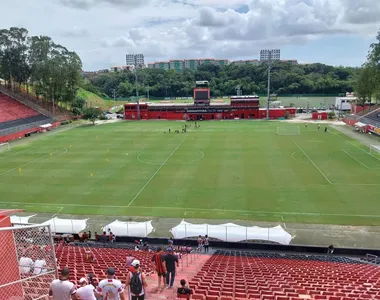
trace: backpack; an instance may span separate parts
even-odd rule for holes
[[[136,295],[140,295],[140,294],[142,291],[142,282],[140,279],[140,273],[134,272],[132,273],[132,277],[130,281],[130,289],[132,294]]]

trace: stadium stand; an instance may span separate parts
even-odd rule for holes
[[[232,251],[220,251],[215,253],[205,264],[198,273],[190,282],[190,287],[195,291],[193,299],[212,300],[252,299],[263,300],[299,300],[304,299],[329,300],[380,299],[380,268],[373,265],[364,264],[352,259],[332,256],[294,255]]]
[[[13,133],[18,128],[27,129],[35,127],[44,124],[53,122],[49,117],[48,117],[39,113],[39,112],[4,94],[0,93],[0,136],[2,130],[5,133]],[[4,130],[8,130],[7,132]]]
[[[361,118],[360,119],[361,122],[366,124],[374,126],[378,128],[380,128],[380,110],[377,110]]]
[[[0,108],[1,106],[0,115],[0,123],[31,117],[36,116],[39,114],[38,112],[9,97],[3,94],[0,94]]]
[[[130,255],[141,261],[141,265],[145,273],[149,273],[153,272],[154,268],[153,262],[151,260],[153,254],[151,253],[140,251],[134,251],[133,247],[115,248],[97,247],[93,245],[89,247],[71,245],[65,246],[61,245],[57,247],[56,252],[57,263],[60,269],[61,268],[68,266],[72,271],[70,275],[70,280],[75,283],[78,283],[81,277],[86,277],[90,273],[94,274],[94,278],[100,279],[104,279],[106,275],[105,272],[108,267],[114,267],[116,271],[116,278],[125,282],[127,274],[126,269],[126,257]],[[90,249],[94,256],[95,260],[91,262],[86,261],[86,251]]]

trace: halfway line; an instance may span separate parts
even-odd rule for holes
[[[294,143],[302,152],[309,160],[314,166],[324,177],[328,182],[329,184],[333,184],[332,183],[328,178],[322,171],[314,162],[306,153],[295,141],[293,141]]]
[[[127,206],[128,207],[133,203],[142,192],[155,176],[167,162],[174,154],[183,143],[186,140],[187,136],[187,134],[185,137],[177,146],[171,153],[167,158],[159,167],[148,180],[145,184],[135,196]]]

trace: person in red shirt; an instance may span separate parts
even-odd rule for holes
[[[165,256],[162,249],[163,248],[158,248],[158,252],[157,253],[153,255],[152,260],[155,264],[156,271],[158,276],[158,291],[161,287],[161,283],[163,284],[163,288],[165,288],[165,286],[166,282],[165,282],[167,270],[166,271]]]

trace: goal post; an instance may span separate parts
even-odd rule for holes
[[[300,135],[300,127],[298,126],[278,126],[277,129],[277,135]]]
[[[10,151],[10,146],[8,142],[4,143],[0,143],[0,152]]]
[[[369,149],[369,153],[374,156],[379,156],[380,158],[380,145],[370,145]]]

